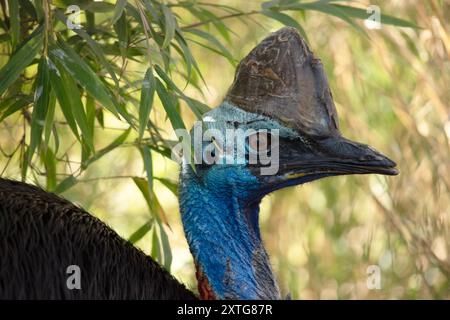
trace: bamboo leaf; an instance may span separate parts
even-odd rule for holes
[[[180,115],[176,109],[176,103],[172,93],[167,91],[165,87],[159,79],[156,79],[156,90],[160,99],[174,130],[179,129],[186,129],[183,121]]]
[[[317,2],[299,3],[290,4],[284,7],[285,8],[291,10],[313,10],[321,12],[338,17],[346,22],[358,31],[365,35],[367,35],[365,30],[353,21],[346,13],[346,12],[335,6],[334,6],[326,1],[315,1]]]
[[[41,142],[43,129],[45,124],[45,119],[48,107],[50,94],[51,90],[49,78],[49,71],[47,59],[44,56],[39,62],[36,80],[35,81],[35,90],[33,111],[31,116],[30,143],[26,155],[22,173],[22,177],[25,178],[29,161],[30,162],[34,152]]]
[[[83,167],[87,167],[88,166],[102,157],[108,153],[124,143],[128,136],[131,131],[131,128],[129,128],[126,130],[111,143],[107,146],[104,148],[99,150],[95,155],[84,162],[83,163]]]
[[[185,40],[181,35],[181,33],[177,32],[176,35],[176,39],[182,50],[183,54],[182,53],[183,59],[187,62],[188,74],[188,78],[190,78],[191,66],[192,65],[206,87],[207,87],[206,81],[205,80],[195,59],[192,55],[192,54]]]
[[[135,243],[144,237],[151,229],[153,225],[154,221],[152,218],[145,223],[131,235],[127,240],[133,244]]]
[[[198,118],[200,119],[204,113],[210,110],[209,107],[194,99],[188,97],[177,87],[166,73],[157,65],[155,65],[155,69],[157,73],[166,84],[169,88],[176,92],[188,105]]]
[[[178,185],[176,182],[166,178],[156,177],[152,177],[155,179],[159,181],[167,188],[176,196],[178,196]]]
[[[366,19],[371,15],[364,9],[357,8],[338,4],[330,4],[333,6],[346,13],[348,16],[360,19]],[[381,13],[380,16],[381,20],[380,22],[384,24],[393,25],[403,27],[416,28],[420,28],[415,24],[406,20],[387,15]]]
[[[115,24],[120,17],[121,17],[125,7],[126,7],[127,3],[127,0],[118,0],[115,6],[114,11],[114,15],[111,22],[113,24]]]
[[[95,101],[90,95],[86,95],[86,114],[89,132],[89,133],[94,139],[95,128],[96,110],[95,105]],[[82,163],[85,163],[89,158],[94,150],[90,150],[89,148],[82,148]],[[103,109],[98,109],[101,110]]]
[[[54,126],[54,119],[55,111],[56,99],[53,90],[50,92],[50,96],[48,105],[48,109],[46,114],[44,130],[44,145],[47,146],[49,145],[50,136],[53,128]]]
[[[74,29],[73,31],[77,33],[81,38],[83,38],[90,47],[99,61],[105,68],[111,76],[114,82],[115,82],[116,88],[117,90],[119,87],[119,81],[115,73],[113,68],[106,58],[102,48],[98,43],[91,38],[87,32],[82,29]]]
[[[0,117],[0,122],[1,122],[9,116],[22,109],[32,103],[33,101],[29,96],[19,99],[13,103],[5,106],[6,110],[4,111]]]
[[[72,175],[70,175],[59,183],[55,188],[53,193],[60,194],[66,191],[72,187],[78,182],[76,178]]]
[[[80,6],[82,10],[86,10],[92,13],[99,13],[110,12],[114,10],[116,8],[113,4],[102,1],[103,2],[95,1],[86,1],[86,4],[84,4]]]
[[[42,43],[42,27],[39,27],[30,37],[30,39],[17,49],[8,62],[0,71],[0,96],[4,93],[9,86],[19,77],[22,72],[30,63],[34,58],[41,47]]]
[[[49,59],[49,66],[50,80],[53,90],[54,90],[59,104],[65,118],[70,128],[79,141],[81,141],[75,119],[73,113],[72,97],[80,96],[78,90],[69,93],[69,91],[65,89],[66,76],[64,76],[65,70],[61,68],[58,69],[55,64]]]
[[[71,76],[56,62],[52,66],[50,74],[50,79],[58,99],[59,103],[69,125],[77,136],[78,132],[74,123],[75,121],[77,123],[83,136],[83,140],[87,143],[88,148],[93,151],[94,147],[92,133],[89,127],[86,115],[83,106],[81,95],[75,82]]]
[[[216,48],[218,49],[214,51],[216,52],[223,56],[234,66],[236,65],[236,61],[229,50],[215,37],[209,33],[203,31],[198,29],[192,29],[187,29],[186,31],[204,39],[210,43]],[[201,43],[197,42],[195,42],[201,45],[203,45]]]
[[[140,104],[139,111],[139,140],[141,140],[148,123],[153,101],[155,90],[156,84],[152,68],[148,68],[142,83]]]
[[[139,177],[133,177],[133,180],[136,185],[141,192],[149,208],[152,215],[158,220],[160,219],[156,211],[156,207],[154,202],[152,200],[151,195],[151,191],[150,191],[148,182],[144,179]]]
[[[10,31],[12,47],[14,49],[19,41],[20,33],[20,24],[19,17],[20,19],[19,10],[19,2],[16,0],[8,0],[9,15],[10,27]]]
[[[46,150],[42,149],[42,156],[46,171],[47,184],[46,187],[47,191],[51,191],[50,192],[54,190],[56,186],[56,165],[57,159],[56,161],[55,155],[51,148],[47,147]]]
[[[166,270],[170,271],[170,269],[172,261],[172,254],[170,245],[166,231],[165,231],[163,226],[159,224],[158,226],[160,230],[160,239],[162,247],[162,250],[164,258],[164,262],[163,264]]]
[[[151,256],[157,261],[161,263],[162,261],[160,243],[158,237],[157,230],[155,226],[153,227],[152,242]]]
[[[155,194],[152,189],[149,188],[149,184],[147,180],[139,177],[133,177],[133,180],[145,199],[151,213],[158,223],[162,222],[168,225],[168,221],[166,215]]]
[[[58,46],[51,46],[50,51],[50,55],[53,61],[57,61],[63,65],[67,72],[91,95],[97,100],[107,109],[116,116],[118,116],[118,109],[119,105],[111,93],[90,67],[75,51],[62,41],[58,40]],[[119,113],[131,123],[131,119],[124,109],[119,109]]]
[[[0,43],[3,42],[8,41],[12,38],[11,37],[9,34],[5,33],[4,34],[0,34]]]
[[[152,159],[150,149],[144,146],[140,148],[141,150],[144,163],[144,167],[146,172],[149,190],[153,190],[153,176]]]
[[[114,28],[117,34],[119,42],[119,49],[122,57],[125,58],[127,54],[128,38],[128,28],[125,14],[122,14],[122,15],[115,24]]]
[[[309,41],[307,35],[305,31],[301,25],[294,19],[288,15],[284,13],[272,10],[264,10],[262,13],[268,17],[278,21],[287,26],[295,27],[306,40],[308,43]]]
[[[165,4],[161,3],[161,8],[164,16],[164,20],[165,34],[164,41],[162,45],[163,49],[169,46],[171,42],[175,35],[176,23],[176,21],[171,11]]]

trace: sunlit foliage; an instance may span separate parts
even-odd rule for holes
[[[284,25],[295,27],[307,38],[316,55],[324,61],[340,117],[341,129],[347,137],[373,145],[397,161],[401,174],[397,177],[338,177],[279,192],[264,200],[261,221],[264,238],[283,292],[295,298],[449,298],[450,274],[450,111],[450,42],[449,5],[443,1],[304,1],[292,0],[264,1],[173,1],[133,0],[126,1],[0,0],[0,175],[27,181],[75,201],[108,223],[123,236],[137,244],[194,289],[194,271],[176,208],[177,166],[170,158],[170,151],[177,138],[172,129],[187,128],[208,109],[218,104],[231,83],[236,64],[262,37]],[[380,5],[382,29],[368,30],[364,24],[369,4]],[[366,268],[375,264],[381,269],[381,290],[368,290]]]

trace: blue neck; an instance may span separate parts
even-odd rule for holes
[[[238,183],[229,183],[234,179],[229,177],[225,179],[221,175],[226,174],[219,170],[213,173],[215,179],[202,179],[196,176],[187,165],[181,174],[180,191],[180,210],[187,240],[196,264],[200,295],[204,298],[211,298],[205,295],[205,282],[213,297],[219,299],[280,299],[279,290],[274,279],[269,260],[261,240],[258,222],[260,200],[250,201],[252,191],[247,184],[245,187]],[[237,177],[235,181],[240,180],[245,172],[236,172]],[[215,181],[219,184],[209,185],[207,181]],[[254,184],[258,185],[255,177],[245,177],[255,179]]]

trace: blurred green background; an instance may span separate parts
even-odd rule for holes
[[[316,56],[321,58],[326,69],[340,119],[341,130],[344,136],[373,146],[397,162],[400,172],[397,177],[374,176],[335,177],[276,192],[263,200],[261,214],[262,235],[283,294],[291,293],[292,299],[450,299],[450,69],[450,3],[446,1],[359,1],[338,3],[364,9],[377,4],[381,10],[381,29],[367,30],[362,20],[354,20],[354,27],[344,19],[316,10],[291,10],[284,12],[301,25]],[[176,196],[171,190],[178,178],[178,165],[151,148],[153,183],[148,184],[154,191],[148,198],[150,202],[158,200],[161,207],[149,208],[134,177],[140,177],[144,183],[149,176],[136,143],[139,135],[134,130],[125,141],[80,172],[75,183],[61,193],[107,223],[123,237],[137,240],[136,245],[166,265],[177,278],[195,291],[194,265],[182,229]],[[261,1],[222,1],[209,3],[229,6],[247,14],[222,20],[227,29],[213,23],[206,23],[198,27],[221,43],[236,60],[240,60],[266,35],[282,26],[281,22],[255,12],[261,10]],[[196,71],[191,77],[191,84],[187,85],[182,72],[173,71],[170,76],[184,94],[214,108],[220,103],[233,79],[236,63],[194,42],[188,41],[190,49],[204,78],[204,84]],[[25,180],[54,191],[64,179],[78,170],[83,159],[82,146],[67,127],[62,112],[57,109],[54,118],[58,132],[59,150],[55,157],[55,185],[48,185],[49,164],[45,161],[46,153],[39,152],[32,160]],[[27,114],[18,109],[0,122],[0,176],[20,179],[23,174],[23,155],[29,142],[29,133],[22,142]],[[134,59],[111,51],[107,57],[119,78],[122,98],[133,97],[139,107],[141,82],[147,69],[145,41],[140,41],[143,59]],[[128,128],[128,124],[105,111],[102,124],[96,117],[94,141],[96,150],[101,150]],[[163,140],[176,140],[171,124],[157,95],[149,117]],[[0,105],[0,116],[9,109],[8,96],[13,92],[33,96],[33,85],[26,81],[36,76],[37,64],[30,63],[22,77],[19,91],[9,88]],[[191,25],[208,18],[176,6],[169,6],[180,26]],[[5,35],[0,43],[0,67],[6,64],[12,52],[10,28],[3,24]],[[369,265],[378,265],[381,271],[381,288],[370,290],[366,284]],[[383,13],[413,22],[420,28],[408,28],[383,24]],[[188,129],[196,119],[193,111],[181,102],[179,111]],[[107,25],[115,11],[94,11],[97,24]],[[234,14],[218,6],[208,6],[202,4],[217,16]],[[88,118],[89,89],[79,87]],[[54,30],[67,37],[75,34],[54,23]],[[176,70],[184,61],[173,57],[172,70]],[[81,11],[81,24],[85,26],[90,18]],[[50,8],[64,8],[64,4],[54,0]],[[104,82],[113,93],[113,83],[110,78]],[[131,50],[131,37],[123,50]],[[151,138],[153,130],[148,129],[144,137]],[[211,40],[217,51],[227,53]],[[103,68],[93,70],[104,76]],[[162,220],[157,228],[154,219]],[[20,110],[33,107],[32,102]],[[142,30],[132,36],[143,36]],[[51,136],[49,142],[54,144],[55,137]],[[82,47],[78,52],[84,59]],[[169,243],[172,258],[168,257]],[[167,24],[162,27],[167,34]]]

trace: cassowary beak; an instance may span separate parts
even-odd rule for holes
[[[381,153],[369,146],[355,142],[339,136],[317,140],[311,139],[307,142],[308,146],[306,150],[302,140],[299,147],[299,141],[293,140],[288,141],[284,140],[280,140],[279,167],[279,171],[278,176],[281,176],[288,180],[302,177],[311,176],[309,180],[323,176],[336,175],[359,174],[369,174],[371,173],[389,175],[397,175],[396,163]]]
[[[301,139],[280,139],[279,144],[278,172],[273,175],[262,175],[260,168],[255,167],[251,168],[253,172],[267,188],[266,192],[270,192],[274,190],[289,186],[296,185],[330,176],[357,174],[372,174],[397,175],[396,163],[370,146],[351,141],[341,136],[335,136],[322,139],[318,139],[302,137]]]

